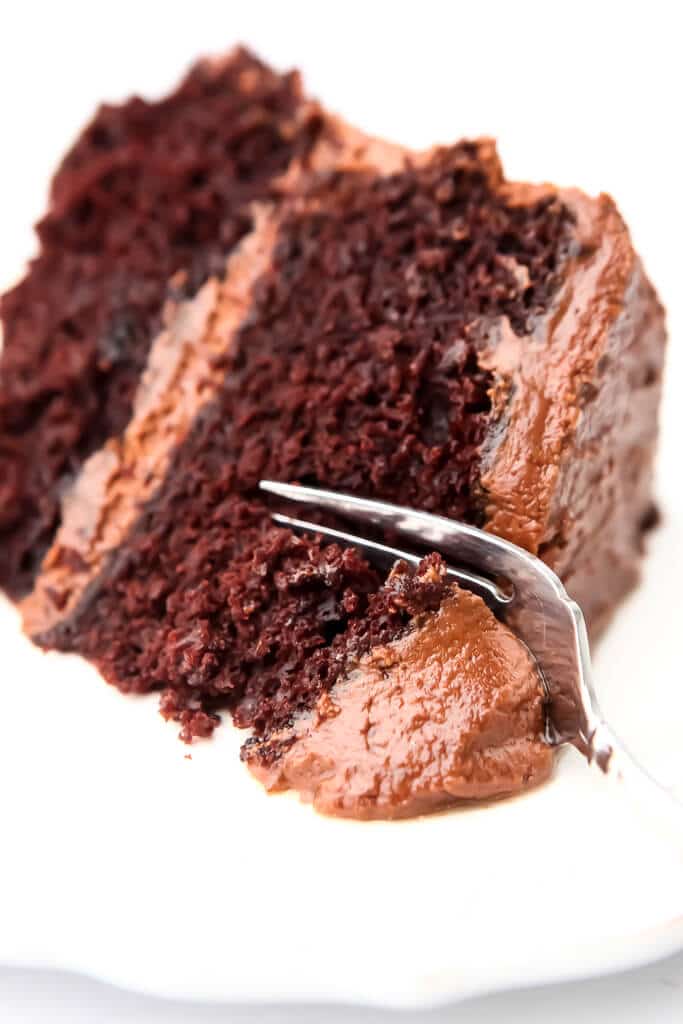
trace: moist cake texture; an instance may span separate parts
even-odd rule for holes
[[[58,169],[53,181],[48,212],[37,227],[40,249],[25,278],[0,301],[5,346],[0,359],[0,587],[16,597],[28,591],[60,519],[60,500],[86,457],[126,426],[151,340],[161,327],[164,302],[170,297],[192,295],[207,278],[222,273],[226,255],[253,226],[250,202],[276,196],[278,179],[296,162],[304,161],[321,132],[320,111],[303,100],[298,74],[278,75],[241,49],[222,61],[200,61],[171,96],[154,104],[135,98],[120,107],[103,105]]]
[[[21,604],[26,631],[42,646],[81,653],[95,663],[106,679],[127,692],[161,691],[162,712],[180,723],[183,739],[210,735],[224,709],[251,734],[242,751],[252,770],[270,786],[293,785],[324,810],[368,817],[412,813],[459,797],[507,794],[548,776],[551,757],[542,743],[542,690],[527,653],[476,598],[452,591],[436,555],[428,556],[418,572],[381,573],[354,550],[275,526],[257,482],[266,477],[378,497],[478,524],[537,552],[562,575],[597,631],[636,578],[642,535],[652,516],[651,475],[664,344],[663,314],[611,199],[556,188],[508,183],[490,140],[468,141],[416,155],[374,142],[327,117],[334,144],[315,142],[304,173],[289,176],[278,195],[249,208],[250,226],[191,298],[176,294],[166,308],[166,322],[151,345],[125,431],[92,454],[62,499],[61,523],[31,595]],[[338,758],[332,749],[362,703],[359,692],[372,690],[387,716],[395,697],[398,716],[375,729],[388,745],[385,760],[356,764],[362,792],[337,789],[358,736]],[[400,708],[411,707],[420,687],[450,695],[441,723],[420,723],[413,740],[421,750],[435,727],[444,754],[394,786],[403,769]],[[452,632],[452,654],[433,667],[406,672],[416,650],[442,631]],[[495,663],[494,649],[510,654],[498,664],[500,692],[494,692],[480,666]],[[468,695],[480,694],[484,717],[460,715]],[[463,636],[465,620],[478,635]]]

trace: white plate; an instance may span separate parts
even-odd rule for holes
[[[338,1000],[402,1006],[434,1003],[492,989],[599,973],[649,960],[683,946],[683,852],[657,837],[617,791],[568,750],[549,785],[516,801],[409,822],[362,824],[324,819],[289,796],[267,797],[238,761],[241,735],[225,726],[213,742],[186,749],[156,713],[156,699],[127,699],[102,683],[93,669],[74,658],[41,654],[22,639],[13,609],[0,603],[0,829],[0,960],[68,967],[157,995],[226,1000]],[[22,87],[22,109],[10,111],[8,153],[32,145],[31,157],[4,166],[2,274],[15,273],[48,170],[64,140],[99,96],[123,94],[133,87],[162,88],[193,53],[242,35],[280,62],[301,62],[323,98],[363,125],[417,144],[479,130],[499,135],[511,174],[611,188],[619,198],[673,314],[680,309],[677,210],[667,198],[680,188],[671,124],[676,35],[636,18],[620,24],[620,46],[606,46],[576,18],[563,23],[564,50],[532,33],[547,20],[540,13],[525,27],[524,48],[539,60],[523,61],[507,41],[519,18],[516,5],[508,29],[491,38],[485,9],[463,28],[461,17],[414,48],[412,19],[400,19],[382,61],[386,90],[374,89],[377,36],[357,40],[352,23],[342,19],[332,35],[288,32],[274,5],[269,19],[231,9],[228,24],[167,12],[163,47],[157,46],[158,16],[136,4],[133,36],[124,18],[113,21],[101,48],[83,47],[80,32],[63,31],[60,23],[36,33],[27,75],[22,40],[7,46],[7,90]],[[652,540],[644,584],[623,609],[598,654],[598,687],[609,718],[655,773],[683,790],[680,582],[683,576],[678,392],[683,384],[680,357],[673,346],[660,490],[668,520]],[[631,133],[642,129],[658,139],[658,187],[637,163]],[[632,75],[631,59],[645,32],[657,55],[647,74]],[[43,117],[46,80],[63,90],[53,116]],[[504,95],[480,86],[494,71],[510,88]],[[599,102],[610,82],[610,139]],[[611,20],[592,6],[591,22],[607,35]],[[460,44],[486,37],[487,71],[481,76],[481,48]],[[45,131],[25,133],[24,117],[40,119]],[[380,34],[384,22],[366,6],[364,16]],[[406,47],[416,76],[404,75]]]

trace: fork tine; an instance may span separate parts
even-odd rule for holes
[[[278,524],[296,530],[315,533],[355,547],[368,556],[370,561],[379,562],[388,569],[398,560],[403,560],[414,566],[419,565],[422,557],[413,553],[315,523],[275,513],[270,517]],[[489,603],[495,606],[507,604],[511,598],[491,581],[479,575],[447,565],[447,575],[465,588],[476,593]]]
[[[566,596],[560,581],[539,559],[508,541],[459,521],[372,499],[361,498],[323,489],[262,480],[259,485],[261,490],[301,504],[309,504],[363,524],[370,523],[396,532],[416,543],[455,557],[460,561],[498,577],[505,576],[515,585],[521,575],[524,579],[530,570],[542,573],[559,596]]]

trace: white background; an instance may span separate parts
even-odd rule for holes
[[[0,285],[10,282],[32,250],[31,224],[41,212],[49,171],[99,99],[121,99],[132,90],[159,95],[194,57],[244,40],[279,67],[302,66],[309,91],[366,130],[418,147],[468,134],[495,134],[509,176],[578,185],[590,192],[609,191],[617,198],[648,268],[671,311],[670,327],[676,348],[680,334],[680,260],[671,239],[681,239],[681,42],[673,3],[385,3],[379,2],[307,3],[139,3],[26,3],[4,6],[0,26],[0,145],[3,188],[0,192]],[[613,1021],[683,1020],[683,955],[625,976],[487,998],[434,1016],[437,1021]],[[319,1020],[322,1012],[189,1007],[132,996],[74,976],[0,969],[0,1021],[118,1021]],[[324,1014],[331,1020],[386,1020],[390,1015],[338,1010]]]

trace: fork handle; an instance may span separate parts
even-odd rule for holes
[[[670,790],[654,778],[637,760],[604,720],[599,720],[592,738],[593,749],[601,750],[612,749],[606,769],[607,775],[616,779],[626,792],[627,796],[637,804],[644,818],[649,819],[655,829],[670,841],[675,840],[678,844],[683,857],[683,802]]]

